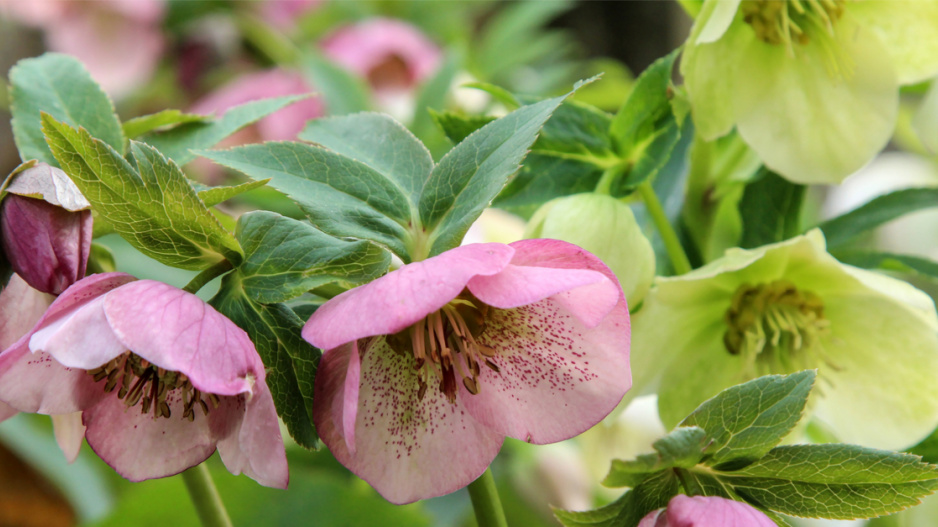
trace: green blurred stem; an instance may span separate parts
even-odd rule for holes
[[[617,163],[604,171],[594,190],[595,193],[605,195],[611,195],[612,186],[624,173],[627,166],[625,163]]]
[[[197,292],[209,282],[215,278],[229,271],[233,268],[231,262],[226,259],[204,270],[194,277],[182,290],[195,294]]]
[[[507,527],[507,522],[490,468],[487,468],[483,475],[468,485],[468,489],[476,518],[478,527]]]
[[[246,40],[273,62],[279,65],[290,65],[298,62],[300,51],[293,42],[281,33],[276,31],[255,15],[243,14],[236,18],[238,28]]]
[[[648,180],[639,185],[638,190],[655,225],[664,244],[670,260],[677,275],[684,274],[692,270],[689,260],[654,190]]]
[[[182,476],[203,527],[232,527],[231,521],[208,471],[204,464],[200,464],[183,472]]]

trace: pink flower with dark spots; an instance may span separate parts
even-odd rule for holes
[[[89,446],[124,478],[135,481],[172,475],[204,461],[217,449],[225,465],[233,474],[244,473],[264,485],[285,488],[288,479],[286,458],[277,418],[260,358],[246,333],[196,296],[160,282],[136,279],[120,272],[93,275],[76,283],[55,300],[32,330],[0,354],[0,400],[20,411],[55,415],[79,412]],[[62,450],[77,449],[83,436],[72,426],[60,441],[78,442]]]
[[[314,419],[318,432],[335,457],[393,503],[405,503],[457,491],[482,474],[498,452],[505,435],[541,445],[570,438],[595,425],[615,407],[632,384],[629,364],[630,322],[626,302],[615,276],[597,257],[569,243],[553,240],[524,240],[507,245],[497,243],[464,245],[423,261],[408,264],[372,282],[338,295],[318,309],[303,328],[303,338],[325,351],[316,377]]]
[[[776,523],[761,512],[746,503],[720,497],[690,496],[679,494],[671,499],[666,509],[661,509],[651,512],[640,521],[637,527],[776,527]]]

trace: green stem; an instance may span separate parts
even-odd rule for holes
[[[602,175],[594,190],[595,193],[605,195],[611,195],[612,185],[625,171],[627,164],[620,162],[606,169]]]
[[[681,245],[677,235],[668,219],[660,202],[650,182],[647,181],[639,185],[638,190],[655,225],[664,244],[670,260],[677,275],[684,274],[692,270],[689,260]]]
[[[215,278],[229,271],[233,268],[231,262],[227,260],[224,260],[204,270],[194,277],[186,286],[182,288],[183,290],[194,294],[207,284],[209,282]]]
[[[200,464],[183,472],[182,476],[201,522],[204,527],[232,527],[231,521],[208,471],[204,464]]]
[[[507,521],[501,505],[491,470],[487,468],[483,475],[468,485],[468,489],[476,518],[478,527],[507,527]]]
[[[277,65],[291,65],[296,63],[300,55],[300,51],[295,44],[282,34],[276,31],[254,15],[244,14],[235,19],[242,36]]]

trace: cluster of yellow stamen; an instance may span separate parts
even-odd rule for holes
[[[183,418],[191,422],[195,417],[196,404],[202,409],[203,415],[207,415],[210,409],[203,396],[211,402],[213,408],[218,408],[219,398],[213,394],[204,394],[193,387],[185,374],[160,368],[131,352],[127,352],[97,368],[87,371],[96,382],[105,381],[104,391],[109,393],[117,389],[117,397],[122,400],[128,408],[141,404],[141,413],[147,414],[152,408],[154,418],[169,418],[172,413],[166,396],[173,390],[181,389],[183,404]]]
[[[415,368],[418,372],[418,398],[422,400],[431,383],[438,383],[439,389],[450,403],[454,403],[458,391],[457,376],[470,394],[478,394],[480,389],[478,380],[482,364],[498,373],[500,368],[489,359],[495,355],[495,350],[480,343],[479,338],[485,331],[485,322],[489,307],[476,299],[468,291],[464,291],[461,295],[443,307],[402,331],[387,338],[389,346],[395,351],[403,355],[412,354]]]
[[[820,361],[834,367],[824,354],[821,338],[829,333],[830,322],[824,318],[824,302],[812,292],[800,290],[788,280],[777,280],[770,283],[757,285],[743,284],[734,294],[731,305],[724,315],[727,329],[724,335],[724,343],[730,354],[743,356],[747,361],[752,374],[786,373],[816,367]]]
[[[794,44],[807,44],[810,38],[807,32],[808,26],[813,24],[832,34],[834,23],[842,16],[845,0],[746,0],[740,5],[745,22],[751,25],[759,39],[769,44],[784,45],[791,49]]]

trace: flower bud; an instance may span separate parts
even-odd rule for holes
[[[12,269],[32,287],[46,293],[59,294],[85,275],[92,239],[92,219],[89,204],[64,172],[48,165],[40,163],[17,174],[6,190],[9,194],[0,203],[0,244]]]
[[[606,195],[585,193],[555,199],[543,205],[534,215],[529,223],[525,238],[550,238],[563,240],[577,245],[596,255],[616,274],[629,305],[633,309],[641,302],[651,285],[655,271],[655,255],[650,243],[641,231],[630,208],[616,199]]]

